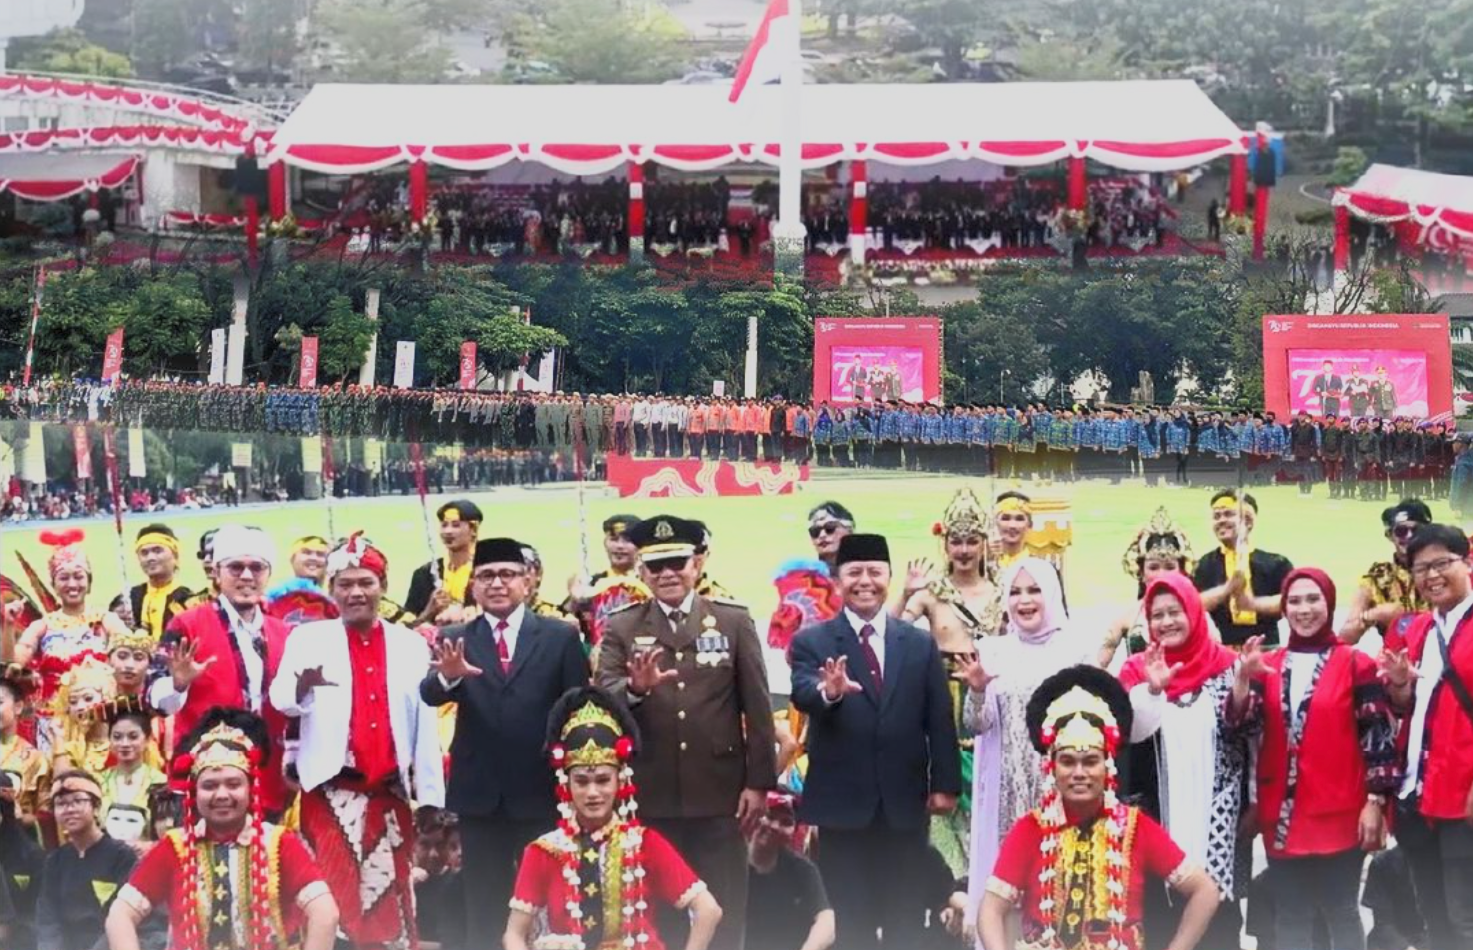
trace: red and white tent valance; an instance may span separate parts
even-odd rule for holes
[[[1372,165],[1353,186],[1336,191],[1333,199],[1335,206],[1344,208],[1357,217],[1373,222],[1387,224],[1410,221],[1424,228],[1440,227],[1462,239],[1473,240],[1473,177],[1449,175],[1387,165]]]
[[[708,170],[735,163],[777,164],[780,156],[780,88],[773,86],[751,87],[737,104],[727,103],[726,86],[384,86],[317,85],[275,134],[266,160],[331,174],[361,173],[417,161],[465,171],[485,171],[515,161],[539,162],[567,174],[602,175],[631,162],[647,162],[687,171]],[[1126,171],[1171,171],[1247,150],[1242,131],[1191,81],[888,85],[809,85],[803,90],[803,164],[810,169],[861,158],[906,166],[972,159],[1013,166],[1042,165],[1081,156]]]
[[[148,147],[157,148],[172,148],[235,156],[245,154],[250,150],[249,141],[238,133],[185,127],[138,125],[77,129],[51,129],[12,134],[0,134],[0,154],[32,154],[45,152]]]
[[[27,200],[43,202],[64,200],[85,192],[94,192],[103,188],[116,188],[126,183],[139,165],[138,155],[72,155],[63,157],[31,155],[0,155],[0,193],[7,191]]]
[[[210,104],[193,98],[152,89],[113,84],[21,75],[0,75],[0,98],[47,99],[66,103],[89,104],[181,120],[188,123],[219,130],[244,134],[253,124],[250,119],[232,113],[229,108]]]

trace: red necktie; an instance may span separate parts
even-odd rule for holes
[[[871,638],[876,634],[875,628],[869,624],[865,624],[860,631],[861,646],[875,686],[876,693],[880,694],[883,690],[883,673],[878,656],[871,642]]]
[[[505,633],[510,627],[504,619],[496,623],[495,633],[498,657],[504,674],[509,672],[511,667],[511,657]]]

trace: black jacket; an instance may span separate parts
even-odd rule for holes
[[[519,821],[545,820],[550,828],[556,820],[555,777],[544,752],[548,717],[554,704],[568,689],[588,685],[590,672],[577,630],[569,624],[536,615],[527,610],[518,634],[509,675],[502,672],[488,616],[443,630],[441,640],[465,640],[467,662],[484,671],[482,675],[464,679],[448,690],[432,670],[421,683],[421,696],[427,704],[437,707],[453,702],[457,704],[455,732],[450,751],[451,768],[445,807],[461,816],[504,817]]]

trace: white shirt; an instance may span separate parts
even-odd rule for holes
[[[886,615],[883,608],[873,620],[865,620],[845,607],[843,614],[863,646],[864,639],[861,633],[862,628],[867,625],[873,628],[873,633],[869,639],[870,645],[876,655],[882,677],[885,669],[885,651]]]
[[[644,400],[639,400],[634,403],[632,409],[632,421],[637,424],[649,424],[651,416],[651,406],[649,402]]]
[[[1414,703],[1406,762],[1407,770],[1399,795],[1403,800],[1411,797],[1417,790],[1420,780],[1420,763],[1425,737],[1426,716],[1431,695],[1443,676],[1444,664],[1441,648],[1434,640],[1440,630],[1445,640],[1450,642],[1459,625],[1473,606],[1473,595],[1469,595],[1444,617],[1433,610],[1434,629],[1429,631],[1418,668],[1418,676],[1414,681]]]
[[[246,672],[246,691],[251,711],[259,713],[262,707],[262,695],[264,683],[264,661],[256,646],[256,642],[262,635],[265,612],[258,606],[251,622],[244,621],[226,598],[222,596],[217,601],[225,615]],[[175,715],[187,702],[188,690],[175,691],[172,676],[163,676],[150,687],[150,701],[154,708],[165,715]],[[221,657],[215,661],[220,662],[229,659]]]
[[[1290,651],[1287,655],[1285,672],[1289,683],[1291,716],[1296,716],[1309,691],[1314,669],[1320,657],[1320,653],[1311,653]]]
[[[674,611],[679,610],[685,618],[689,618],[692,612],[695,593],[692,591],[686,595],[679,605],[673,607],[661,601],[656,601],[668,621]]]

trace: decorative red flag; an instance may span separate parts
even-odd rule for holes
[[[478,344],[474,341],[465,341],[460,350],[459,377],[459,387],[463,390],[470,390],[475,388],[478,362]]]
[[[78,480],[93,478],[89,436],[86,426],[82,425],[73,426],[72,432],[75,461],[75,476]]]
[[[754,72],[761,57],[763,67],[759,73],[758,82],[764,82],[777,76],[779,71],[771,44],[771,32],[777,20],[790,19],[789,0],[770,0],[762,20],[738,67],[729,96],[729,101],[733,103],[738,101]]]
[[[115,386],[119,383],[122,369],[124,340],[124,329],[120,327],[108,336],[105,347],[102,375],[102,381]]]
[[[304,336],[301,341],[299,381],[299,387],[307,389],[316,388],[317,384],[318,356],[318,336]]]

